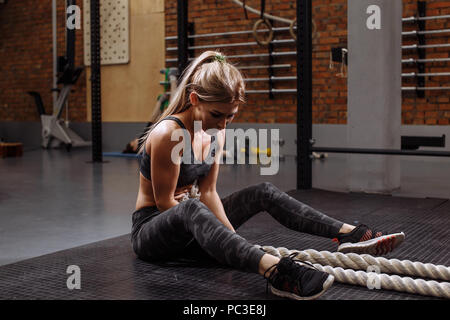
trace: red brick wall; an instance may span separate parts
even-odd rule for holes
[[[47,112],[52,111],[52,98],[50,90],[52,83],[52,56],[51,5],[29,0],[0,3],[0,62],[0,120],[17,121],[39,121],[34,102],[25,92],[32,90],[41,92]],[[347,22],[346,18],[347,0],[313,0],[313,19],[316,25],[316,32],[313,37],[313,123],[346,123],[347,79],[335,77],[336,71],[328,70],[330,47],[347,46]],[[189,0],[189,21],[195,23],[196,34],[203,33],[250,30],[258,17],[249,11],[249,20],[245,19],[242,9],[229,0]],[[417,98],[414,92],[403,92],[402,124],[435,124],[448,125],[450,120],[450,91],[427,91],[424,98]],[[296,123],[296,94],[275,94],[274,100],[268,99],[268,94],[249,94],[247,104],[241,110],[235,122],[286,123]],[[86,82],[83,74],[74,88],[76,92],[70,95],[70,112],[69,117],[71,121],[86,121]],[[267,0],[266,12],[289,19],[295,18],[295,1],[283,0]],[[251,35],[240,35],[195,40],[195,45],[247,42],[255,41]],[[166,36],[176,35],[176,1],[165,1],[166,17]],[[450,1],[427,0],[428,10],[427,15],[439,15],[450,14]],[[274,69],[274,76],[296,75],[295,56],[275,57],[276,64],[291,64],[291,69]],[[227,55],[268,52],[267,47],[251,46],[219,49]],[[64,52],[64,32],[63,1],[59,0],[58,15],[59,19],[59,55]],[[268,65],[268,57],[232,60],[239,65]],[[426,77],[426,86],[450,86],[450,77]],[[428,63],[426,72],[450,72],[450,63]],[[77,30],[77,50],[76,65],[83,65],[82,30]],[[427,29],[450,29],[450,20],[427,21]],[[416,1],[404,0],[404,17],[417,15]],[[427,50],[427,57],[450,57],[450,48]],[[449,43],[450,33],[437,36],[427,36],[427,43]],[[267,70],[244,70],[247,78],[267,77]],[[274,51],[295,51],[294,43],[275,45]],[[267,82],[248,82],[247,89],[267,89]],[[275,82],[275,88],[295,88],[295,81]],[[404,78],[402,86],[416,86],[415,78]],[[404,58],[417,58],[417,53],[413,50],[404,51]],[[290,39],[289,32],[278,32],[276,39]],[[418,72],[414,65],[404,65],[403,72]],[[260,0],[247,0],[247,4],[259,9]],[[404,31],[417,29],[413,23],[404,23]],[[416,43],[415,37],[404,37],[404,44]],[[176,47],[176,40],[166,41],[166,47]],[[167,58],[176,58],[176,52],[167,52]],[[287,25],[275,22],[274,27],[283,27]],[[177,66],[174,62],[166,66]]]
[[[38,121],[39,117],[34,101],[26,92],[31,91],[40,91],[47,114],[53,111],[51,89],[52,85],[53,60],[52,55],[52,12],[51,1],[43,1],[24,0],[20,1],[9,1],[5,4],[0,4],[0,121]],[[86,80],[83,72],[74,88],[75,92],[69,96],[69,121],[86,121]],[[58,55],[63,55],[65,51],[65,39],[64,28],[65,24],[64,9],[64,1],[58,1]],[[76,66],[83,65],[83,53],[82,30],[76,30]],[[76,2],[81,6],[83,1]]]
[[[312,16],[316,26],[316,32],[313,37],[313,123],[346,123],[347,88],[346,79],[334,76],[338,71],[329,71],[329,53],[331,48],[340,46],[347,47],[347,0],[313,0],[313,9]],[[229,1],[203,0],[189,0],[189,21],[195,23],[196,33],[224,32],[238,30],[250,30],[258,17],[254,13],[249,13],[249,21],[244,18],[243,9]],[[268,99],[268,94],[249,94],[247,103],[235,120],[237,122],[296,123],[296,95],[283,93],[275,95],[273,100]],[[403,92],[402,124],[449,124],[450,116],[449,91],[427,91],[424,98],[417,98],[415,92]],[[267,0],[266,12],[292,20],[296,14],[294,1],[282,0]],[[252,35],[242,35],[201,39],[195,39],[195,45],[254,41]],[[176,35],[176,1],[166,1],[166,36]],[[427,1],[428,8],[427,15],[441,15],[450,14],[450,1]],[[267,47],[253,46],[252,47],[224,48],[219,50],[228,55],[251,53],[267,53]],[[275,76],[296,75],[295,56],[275,58],[275,63],[291,63],[292,69],[275,69]],[[426,77],[426,86],[450,86],[450,77]],[[417,1],[403,0],[404,4],[403,17],[417,15]],[[450,72],[450,63],[434,63],[426,65],[426,72]],[[450,20],[427,21],[427,29],[441,29],[450,28]],[[268,64],[268,58],[232,60],[240,65],[255,65]],[[450,49],[427,49],[427,57],[449,57]],[[427,36],[427,43],[449,43],[450,33],[437,36]],[[244,71],[245,77],[267,77],[267,71],[263,70]],[[267,89],[267,82],[251,82],[246,84],[248,89]],[[296,81],[275,82],[275,88],[295,88]],[[295,51],[295,45],[292,43],[284,45],[276,45],[274,51]],[[416,86],[416,78],[404,78],[402,86]],[[260,0],[246,0],[247,4],[258,9],[260,5]],[[414,50],[404,51],[404,58],[418,57]],[[404,31],[417,29],[417,25],[410,23],[404,23]],[[404,65],[404,72],[418,72],[414,65]],[[404,44],[418,43],[414,37],[404,37]],[[288,32],[277,33],[277,39],[290,39]],[[176,46],[176,40],[165,41],[168,47]],[[176,58],[176,52],[168,52],[167,58]],[[287,26],[285,24],[273,23],[277,27]],[[196,56],[203,50],[196,50]],[[171,66],[177,66],[174,62]]]

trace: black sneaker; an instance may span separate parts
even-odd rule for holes
[[[370,229],[367,225],[361,224],[349,233],[345,234],[340,234],[332,240],[339,244],[337,251],[344,253],[348,253],[351,252],[361,254],[381,255],[389,253],[401,244],[405,238],[405,234],[402,232],[389,234],[385,232],[377,231]]]
[[[320,297],[332,284],[334,280],[334,276],[316,269],[315,267],[308,263],[301,262],[293,257],[297,254],[293,252],[290,256],[281,258],[279,262],[266,270],[264,276],[266,279],[266,275],[269,271],[269,275],[267,278],[268,284],[271,283],[271,292],[278,296],[299,300],[311,300]]]

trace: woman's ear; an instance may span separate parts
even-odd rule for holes
[[[196,106],[199,102],[199,100],[197,94],[195,92],[191,92],[189,96],[190,101],[191,105]]]

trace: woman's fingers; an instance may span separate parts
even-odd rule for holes
[[[175,195],[175,200],[179,200],[183,199],[186,194],[187,196],[187,191],[186,193],[178,194],[180,195]]]

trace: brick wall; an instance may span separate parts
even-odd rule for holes
[[[47,113],[51,113],[53,108],[51,91],[52,85],[53,60],[52,53],[52,12],[51,1],[41,1],[24,0],[20,1],[9,1],[5,4],[0,4],[0,121],[40,121],[34,101],[26,92],[31,90],[40,92]],[[74,87],[75,92],[69,96],[69,121],[86,121],[86,81],[83,73]],[[63,55],[65,51],[65,39],[64,28],[65,24],[64,11],[64,0],[58,2],[58,55]],[[83,55],[82,30],[76,30],[76,66],[83,65]],[[82,6],[82,1],[78,1],[78,5]]]
[[[347,0],[313,0],[312,15],[316,30],[313,36],[313,123],[324,123],[345,124],[347,116],[347,82],[345,78],[336,77],[337,70],[329,70],[329,52],[332,47],[347,47]],[[202,0],[189,0],[189,22],[194,22],[196,34],[205,33],[250,30],[258,16],[249,12],[249,20],[246,20],[242,9],[230,1]],[[247,103],[235,120],[236,122],[285,123],[296,123],[296,94],[275,94],[274,100],[269,100],[267,94],[249,94]],[[417,98],[416,92],[403,92],[403,105],[402,112],[403,124],[449,124],[450,116],[449,91],[427,91],[424,98]],[[296,14],[294,1],[284,0],[267,0],[266,12],[292,20]],[[195,39],[194,45],[247,42],[254,41],[252,35],[231,36],[202,39]],[[176,19],[176,1],[166,1],[166,36],[176,35],[177,28]],[[450,1],[427,1],[427,15],[441,15],[450,14]],[[268,53],[267,47],[253,46],[249,47],[217,48],[228,55],[251,53]],[[275,69],[274,76],[296,75],[295,56],[275,58],[275,63],[285,63],[293,65],[290,69]],[[450,86],[450,77],[427,77],[425,86]],[[425,72],[450,72],[450,63],[428,63]],[[404,4],[403,17],[417,15],[417,1],[403,0]],[[450,29],[450,19],[444,20],[427,21],[426,29]],[[231,60],[238,65],[268,65],[268,58]],[[427,58],[440,57],[449,57],[450,48],[427,49]],[[450,34],[427,36],[427,44],[438,43],[449,43]],[[249,78],[267,77],[267,70],[246,70],[245,76]],[[268,89],[268,84],[264,82],[247,82],[247,89]],[[295,45],[293,43],[274,46],[274,51],[295,51]],[[275,88],[295,88],[296,81],[275,82]],[[404,78],[402,86],[416,86],[416,78]],[[413,50],[406,50],[403,58],[418,58],[417,52]],[[404,65],[404,73],[417,72],[416,65]],[[260,5],[260,0],[246,0],[247,4],[258,9]],[[278,32],[276,39],[290,39],[289,32]],[[404,23],[404,31],[417,29],[417,25],[413,23]],[[418,43],[416,37],[404,37],[404,44]],[[165,44],[169,47],[176,47],[176,40],[168,40]],[[167,58],[176,58],[176,52],[167,52]],[[274,27],[283,27],[288,25],[274,22]],[[195,56],[203,50],[195,50]],[[176,63],[172,63],[168,66],[176,66]]]
[[[34,102],[25,92],[32,90],[41,92],[47,112],[52,111],[52,98],[50,90],[52,83],[52,54],[51,9],[50,3],[23,0],[0,4],[0,80],[0,120],[15,121],[39,121]],[[331,47],[347,46],[347,22],[346,18],[347,0],[313,0],[313,19],[317,29],[313,37],[313,123],[346,123],[347,86],[346,79],[334,76],[338,71],[329,70],[329,52]],[[189,21],[194,22],[196,34],[205,33],[250,30],[258,17],[248,11],[249,20],[245,19],[243,9],[228,0],[189,0]],[[433,124],[448,125],[450,120],[450,91],[427,91],[424,98],[418,98],[414,92],[403,92],[402,124]],[[296,123],[296,94],[275,94],[272,100],[265,94],[249,94],[247,103],[234,122]],[[86,81],[82,74],[69,99],[71,121],[86,121]],[[266,12],[289,19],[295,18],[295,2],[287,0],[267,0]],[[254,42],[252,34],[246,34],[194,40],[195,45],[248,42]],[[176,35],[176,1],[165,1],[166,36]],[[450,1],[427,1],[427,15],[439,15],[450,14]],[[260,46],[218,48],[227,55],[255,53],[267,53],[269,48]],[[275,57],[276,64],[291,64],[291,68],[274,70],[274,76],[296,75],[295,56]],[[59,20],[59,55],[64,52],[64,32],[63,1],[59,0],[58,16]],[[232,60],[238,65],[268,65],[267,56],[249,59]],[[426,86],[450,86],[450,77],[426,77]],[[450,72],[450,63],[427,63],[426,72]],[[450,19],[426,22],[427,29],[450,29]],[[450,57],[450,48],[427,49],[427,57]],[[416,1],[404,0],[404,17],[416,15],[417,11]],[[82,31],[78,29],[76,65],[83,65]],[[243,70],[246,78],[267,77],[267,69]],[[448,43],[450,34],[427,36],[427,43]],[[294,43],[274,45],[274,51],[295,51]],[[248,82],[247,89],[267,89],[267,82]],[[275,88],[295,88],[296,81],[275,82]],[[415,78],[404,78],[402,86],[416,86]],[[404,65],[403,73],[418,72],[414,65]],[[417,52],[410,50],[404,52],[404,58],[417,58]],[[278,32],[276,39],[291,39],[288,32]],[[248,5],[259,9],[260,0],[246,0]],[[404,31],[417,29],[414,23],[404,23]],[[416,43],[415,37],[404,37],[404,44]],[[176,40],[167,40],[166,47],[176,47]],[[166,58],[176,58],[176,52],[168,51]],[[287,25],[275,22],[273,27],[284,27]],[[167,63],[167,68],[177,63]]]

